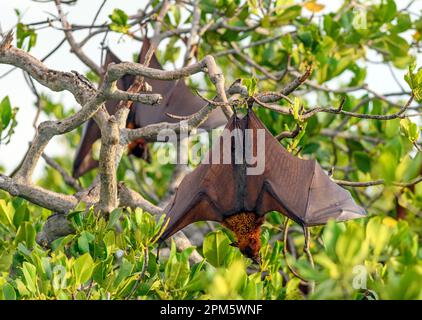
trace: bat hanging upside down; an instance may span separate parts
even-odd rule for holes
[[[167,81],[145,78],[152,88],[152,93],[160,93],[163,99],[161,103],[155,106],[146,105],[138,102],[132,105],[127,121],[127,128],[140,128],[152,124],[163,122],[168,122],[173,123],[181,121],[167,115],[169,114],[179,116],[189,116],[200,110],[206,104],[199,96],[194,95],[183,79],[172,81]],[[75,158],[73,168],[73,176],[77,178],[83,175],[87,172],[98,166],[98,161],[93,158],[91,153],[93,144],[101,137],[100,129],[92,118],[85,128],[82,139]],[[208,118],[199,128],[209,130],[224,125],[227,121],[225,116],[220,108],[213,111]],[[148,159],[148,152],[146,140],[141,139],[131,143],[128,149],[128,153],[134,155],[139,158]],[[117,81],[117,87],[122,90],[128,90],[136,78],[131,75],[126,75]],[[149,39],[145,38],[139,57],[138,62],[143,63],[146,55],[150,47],[150,43]],[[118,109],[119,101],[107,101],[105,106],[110,115],[114,115]],[[107,49],[105,62],[105,66],[111,63],[121,63],[120,59]],[[149,66],[156,69],[163,69],[153,53]]]
[[[326,224],[328,220],[343,221],[362,217],[366,215],[365,211],[355,203],[349,192],[338,185],[329,178],[315,160],[304,160],[291,155],[271,134],[250,108],[247,113],[241,120],[235,114],[229,121],[223,134],[196,169],[184,178],[172,200],[165,209],[166,223],[158,242],[162,242],[189,224],[199,221],[217,221],[229,229],[235,234],[237,241],[234,245],[246,256],[257,262],[259,261],[260,239],[261,228],[267,212],[278,211],[304,227]],[[247,174],[250,167],[246,158],[248,154],[255,154],[263,160],[265,165],[262,173],[255,175]],[[242,163],[234,161],[228,164],[211,160],[224,158],[224,153],[231,152],[231,159],[235,161],[239,145],[234,138],[237,134],[243,136]],[[263,152],[258,155],[258,131],[264,135]],[[229,141],[229,148],[224,148],[224,141]],[[248,134],[252,143],[246,144]]]

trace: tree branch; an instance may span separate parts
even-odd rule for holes
[[[55,0],[56,7],[63,27],[66,38],[71,48],[71,51],[75,53],[83,63],[100,76],[103,72],[103,69],[99,66],[91,59],[85,54],[74,38],[71,29],[71,27],[67,19],[62,10],[61,5],[61,0]]]

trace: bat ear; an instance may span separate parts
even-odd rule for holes
[[[150,41],[146,36],[143,41],[142,47],[138,57],[138,63],[144,63],[146,55],[150,47]]]
[[[230,246],[238,248],[238,242],[233,242],[229,244],[231,245]]]
[[[144,63],[147,53],[148,52],[151,45],[151,41],[146,36],[143,41],[142,47],[140,53],[138,57],[138,63]],[[153,53],[149,65],[149,67],[157,69],[162,69],[162,67],[160,63],[159,63],[155,54],[156,53]]]
[[[106,54],[106,55],[104,63],[104,67],[106,67],[111,63],[115,63],[117,64],[121,62],[121,60],[108,48],[107,47]]]
[[[129,75],[125,75],[120,79],[118,81],[118,88],[125,91],[130,87],[133,82],[135,78],[135,76]],[[109,48],[107,48],[105,60],[104,64],[104,68],[105,70],[110,63],[115,63],[117,64],[122,62],[122,60],[117,57]]]

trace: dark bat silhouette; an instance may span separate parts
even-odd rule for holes
[[[349,192],[336,184],[325,174],[319,164],[314,160],[302,160],[292,155],[276,140],[252,111],[248,110],[247,114],[240,120],[235,114],[226,126],[226,135],[237,128],[243,134],[247,128],[252,130],[253,144],[247,147],[244,139],[243,146],[256,154],[257,150],[257,130],[264,130],[265,154],[257,156],[265,156],[265,168],[261,175],[246,175],[249,165],[245,164],[245,152],[243,152],[243,164],[237,164],[233,161],[229,164],[212,163],[212,159],[223,159],[225,149],[224,144],[224,133],[205,157],[209,164],[202,163],[182,181],[174,197],[165,210],[166,216],[166,224],[159,240],[163,241],[189,224],[199,221],[216,221],[233,231],[237,239],[235,244],[243,254],[255,261],[259,260],[260,238],[260,230],[265,214],[271,211],[278,211],[304,227],[324,224],[330,219],[341,221],[363,217],[366,212],[355,203]],[[232,138],[229,142],[232,161],[235,159],[236,141]]]
[[[134,103],[129,114],[127,122],[127,127],[132,128],[140,128],[154,123],[165,122],[174,123],[180,121],[166,114],[181,116],[188,116],[193,114],[200,110],[205,104],[201,98],[193,94],[182,78],[176,81],[165,81],[145,78],[152,87],[152,92],[161,94],[163,98],[162,102],[158,105],[154,106],[145,105],[141,103]],[[93,143],[101,137],[100,131],[95,122],[91,119],[86,126],[74,161],[73,172],[73,177],[79,177],[88,171],[98,166],[98,161],[93,159],[91,153]],[[199,128],[209,130],[225,124],[227,120],[222,110],[219,108],[212,112],[208,118]],[[129,145],[129,153],[141,158],[147,158],[148,154],[145,141],[141,139]],[[126,75],[117,82],[117,88],[126,91],[134,81],[135,77],[130,75]],[[146,55],[150,46],[150,41],[145,38],[139,57],[138,62],[143,63]],[[112,62],[119,63],[122,61],[108,49],[105,61],[105,66]],[[107,101],[106,106],[107,111],[112,115],[117,111],[119,101]],[[150,68],[162,69],[154,53],[149,64]]]

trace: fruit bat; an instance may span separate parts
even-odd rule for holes
[[[200,110],[205,104],[201,98],[193,94],[192,92],[182,79],[174,81],[167,81],[144,78],[152,87],[152,92],[161,94],[163,99],[160,104],[153,106],[137,103],[133,104],[129,113],[127,123],[127,128],[138,128],[161,122],[168,122],[172,123],[180,121],[168,115],[184,116],[188,116],[193,114]],[[88,171],[98,166],[98,161],[93,159],[91,153],[93,143],[101,137],[100,129],[92,118],[87,124],[84,130],[83,136],[74,161],[73,170],[73,176],[77,178],[81,176]],[[214,110],[199,128],[209,130],[225,124],[227,120],[222,110],[219,108]],[[129,153],[141,158],[147,158],[148,154],[145,141],[141,139],[133,142],[129,146]],[[122,90],[127,90],[135,80],[135,77],[131,75],[126,75],[117,81],[117,87]],[[138,62],[143,63],[150,46],[150,41],[145,38],[139,57]],[[107,48],[105,63],[105,67],[110,63],[119,63],[122,61]],[[119,103],[118,101],[107,101],[105,105],[108,112],[112,115],[116,113]],[[163,69],[154,53],[150,62],[149,67],[159,69]]]
[[[199,221],[217,221],[232,231],[238,240],[234,244],[246,256],[255,261],[259,261],[260,237],[260,230],[265,214],[271,211],[277,211],[305,227],[325,224],[330,218],[340,222],[365,216],[365,211],[355,203],[350,193],[332,181],[324,172],[319,164],[314,160],[304,160],[292,155],[276,140],[252,111],[249,108],[247,114],[241,119],[234,115],[229,121],[219,140],[205,156],[201,164],[183,179],[171,201],[165,209],[166,219],[159,241],[163,241],[189,224]],[[252,143],[247,144],[243,138],[243,162],[217,163],[213,159],[222,159],[227,151],[223,141],[235,131],[245,136],[249,130]],[[258,132],[263,133],[264,139],[262,144],[263,150],[258,156],[262,158],[265,165],[262,174],[255,175],[247,174],[248,166],[246,156],[247,152],[257,154]],[[238,146],[235,139],[231,138],[229,148],[232,160],[235,160]]]

